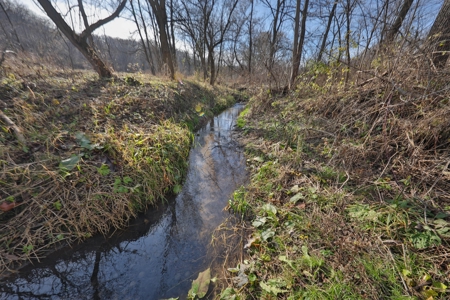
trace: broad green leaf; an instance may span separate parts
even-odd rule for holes
[[[61,211],[62,206],[61,202],[59,200],[55,202],[54,201],[53,205],[55,209],[59,211],[60,209]]]
[[[173,191],[175,194],[179,194],[181,191],[181,185],[176,184],[175,186],[174,184]]]
[[[267,292],[275,295],[276,296],[280,293],[284,293],[289,291],[285,290],[284,290],[272,285],[269,285],[263,282],[260,282],[260,286],[263,290]]]
[[[208,290],[211,278],[210,273],[210,268],[208,268],[208,269],[202,272],[200,272],[196,280],[193,281],[191,289],[188,293],[194,297],[196,296],[200,299],[203,298],[206,294]]]
[[[438,293],[432,289],[427,286],[425,288],[424,286],[424,291],[422,293],[427,300],[429,299],[433,299],[438,296]]]
[[[435,218],[437,219],[441,219],[445,218],[449,216],[450,215],[444,212],[438,212],[440,213],[436,214]]]
[[[301,193],[297,193],[297,194],[292,197],[291,197],[289,201],[294,204],[301,199],[304,199],[304,195]]]
[[[433,284],[432,284],[434,288],[438,289],[442,292],[445,292],[447,288],[448,287],[444,284],[440,282],[433,282]]]
[[[76,155],[75,154],[70,157],[70,158],[62,160],[59,165],[59,168],[63,170],[67,170],[69,171],[75,168],[76,166],[79,162],[82,156],[82,154]]]
[[[279,258],[279,260],[286,263],[295,271],[296,271],[296,269],[293,264],[293,261],[288,259],[287,258],[286,256],[282,255],[280,255]]]
[[[298,193],[300,189],[298,185],[295,185],[289,190],[293,193]]]
[[[126,175],[123,179],[123,182],[126,184],[133,182],[133,179],[131,177],[127,176]]]
[[[266,222],[266,217],[259,217],[255,219],[256,220],[252,222],[252,226],[256,228],[257,228],[265,224]]]
[[[224,290],[220,296],[220,300],[233,300],[237,299],[237,295],[235,290],[234,289],[229,287]]]
[[[276,213],[277,215],[277,210],[275,206],[269,203],[268,203],[264,205],[263,205],[262,209],[267,212],[270,212],[275,215]]]
[[[442,219],[437,219],[432,222],[438,226],[442,227],[450,225],[449,222],[446,221]]]
[[[302,249],[303,257],[310,257],[308,253],[308,249],[307,246],[304,245],[300,248]]]
[[[425,274],[422,279],[424,282],[427,282],[431,280],[431,276],[429,274]]]
[[[260,163],[264,162],[264,159],[260,157],[256,156],[258,157],[254,157],[253,160],[258,162],[262,162]]]
[[[450,233],[449,234],[450,228],[448,227],[445,227],[437,229],[436,230],[437,233],[446,237],[448,237]]]
[[[75,135],[77,141],[81,147],[86,149],[90,150],[94,149],[94,146],[92,146],[90,141],[86,136],[85,134],[81,132],[77,132]]]
[[[271,229],[269,229],[261,233],[261,238],[265,241],[270,238],[274,236],[275,234],[275,232]]]
[[[402,273],[404,277],[407,277],[411,275],[411,272],[410,271],[406,269],[402,269]]]
[[[227,270],[232,273],[236,273],[239,272],[240,269],[238,268],[228,268]]]

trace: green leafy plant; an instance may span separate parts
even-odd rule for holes
[[[106,175],[110,174],[110,170],[108,165],[104,164],[102,164],[100,168],[97,168],[98,173],[102,175],[102,176],[106,176]]]
[[[208,267],[208,269],[204,271],[199,273],[198,277],[192,283],[191,289],[189,290],[188,295],[189,299],[196,299],[196,298],[200,299],[204,298],[209,288],[209,285],[211,281],[211,277],[210,270]]]

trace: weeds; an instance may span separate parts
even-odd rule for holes
[[[315,66],[300,81],[299,90],[286,97],[268,94],[263,90],[249,101],[245,115],[241,116],[239,123],[242,130],[242,141],[246,146],[247,163],[251,174],[251,183],[243,190],[239,190],[240,199],[245,199],[246,210],[252,212],[247,221],[251,229],[244,247],[245,255],[241,263],[249,265],[245,275],[249,281],[240,287],[230,280],[223,286],[221,299],[446,299],[448,292],[450,222],[449,218],[450,198],[448,182],[448,139],[450,135],[448,120],[443,117],[448,114],[447,98],[448,74],[433,74],[420,68],[428,65],[422,56],[412,58],[419,69],[414,72],[406,72],[406,59],[395,60],[396,68],[391,68],[387,80],[360,78],[361,74],[352,74],[355,81],[345,86],[333,79],[337,71],[333,67]]]
[[[185,175],[188,152],[193,139],[191,131],[207,121],[206,116],[230,104],[235,98],[223,95],[232,92],[223,88],[212,89],[185,80],[182,94],[175,83],[161,81],[144,75],[115,79],[109,82],[98,80],[94,74],[89,72],[67,72],[62,75],[50,69],[45,69],[46,73],[36,74],[33,68],[22,67],[28,72],[26,80],[35,82],[32,92],[22,84],[24,72],[18,72],[22,77],[13,76],[21,65],[8,65],[7,60],[4,67],[12,73],[1,80],[0,92],[8,105],[4,112],[22,130],[27,142],[27,152],[23,150],[8,125],[2,125],[0,132],[0,199],[3,203],[0,215],[0,273],[4,275],[28,260],[41,258],[62,242],[69,243],[87,238],[97,233],[107,234],[112,229],[122,228],[137,212],[157,204],[168,193],[179,191]],[[203,98],[202,110],[205,116],[201,116],[192,108]]]

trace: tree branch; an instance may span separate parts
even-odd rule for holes
[[[114,13],[104,19],[102,19],[93,24],[92,24],[83,31],[80,36],[83,39],[85,39],[92,34],[92,32],[119,16],[121,12],[125,7],[127,0],[123,0],[118,7]]]

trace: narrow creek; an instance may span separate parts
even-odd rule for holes
[[[189,157],[189,169],[185,183],[180,193],[155,210],[153,209],[134,220],[127,229],[115,233],[110,237],[97,236],[79,245],[62,249],[37,263],[25,267],[18,273],[5,279],[0,282],[0,299],[161,299],[175,297],[185,299],[193,279],[197,277],[199,272],[209,267],[215,258],[210,252],[212,233],[230,214],[223,210],[233,191],[245,183],[247,178],[244,156],[233,139],[232,132],[237,116],[244,105],[237,104],[213,119],[210,123],[197,132],[194,144]]]

